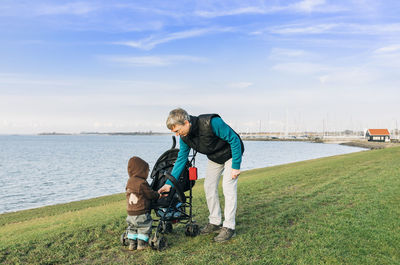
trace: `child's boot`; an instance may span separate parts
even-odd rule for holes
[[[137,240],[129,240],[129,247],[128,249],[132,251],[132,250],[136,250],[138,246],[138,244]]]
[[[137,250],[142,250],[148,248],[149,245],[147,241],[141,240],[139,239],[138,241]]]

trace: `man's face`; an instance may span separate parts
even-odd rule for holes
[[[187,136],[188,132],[189,133],[190,128],[190,124],[186,119],[183,126],[179,124],[174,126],[171,131],[175,133],[177,137],[178,136]]]

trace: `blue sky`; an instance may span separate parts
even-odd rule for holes
[[[284,130],[287,123],[289,131],[314,130],[330,129],[334,130],[374,128],[382,127],[394,129],[400,121],[400,18],[400,2],[360,0],[336,1],[321,0],[271,1],[77,1],[33,1],[1,0],[0,12],[0,134],[19,133],[25,134],[54,131],[76,133],[83,131],[166,131],[165,121],[169,111],[177,107],[185,108],[191,114],[218,112],[237,131]]]

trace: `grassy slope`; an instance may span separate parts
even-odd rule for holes
[[[0,263],[10,264],[17,263],[74,263],[169,264],[246,264],[250,263],[269,264],[400,264],[400,147],[363,152],[308,161],[244,172],[240,177],[238,190],[239,196],[237,219],[237,236],[226,244],[212,243],[212,235],[187,238],[184,234],[184,225],[174,226],[174,232],[167,236],[169,245],[168,249],[162,252],[148,250],[141,252],[127,252],[119,243],[119,236],[125,228],[124,196],[120,194],[84,201],[0,215]],[[195,214],[199,223],[206,223],[208,215],[201,180],[195,187]]]

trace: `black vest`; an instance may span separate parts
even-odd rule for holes
[[[190,120],[191,126],[189,132],[187,136],[181,136],[181,138],[187,145],[200,153],[207,155],[208,159],[216,163],[221,164],[232,158],[232,154],[230,144],[224,140],[216,136],[212,130],[211,123],[211,119],[214,117],[221,117],[216,114],[204,114],[197,117],[193,116],[190,116]],[[235,132],[238,136],[240,140],[242,153],[243,154],[244,150],[244,146],[242,141],[239,135]]]

